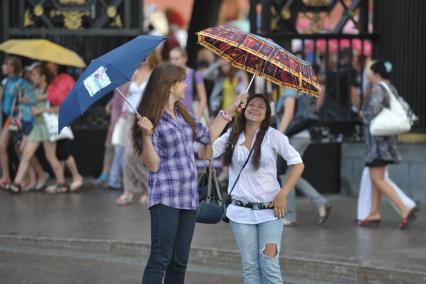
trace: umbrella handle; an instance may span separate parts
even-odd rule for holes
[[[130,103],[126,98],[119,88],[114,89],[118,91],[118,92],[129,106],[130,106],[132,110],[134,110],[139,119],[142,119],[142,117],[138,112]]]
[[[252,83],[253,83],[255,76],[256,75],[253,75],[250,81],[248,86],[245,91],[246,95],[247,94],[250,88]],[[236,110],[237,113],[241,113],[242,112],[242,108],[240,107],[239,106]]]

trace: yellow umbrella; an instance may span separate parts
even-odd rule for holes
[[[52,42],[45,39],[11,39],[13,40],[8,40],[0,44],[0,50],[7,53],[31,58],[36,60],[53,62],[58,64],[63,65],[78,67],[82,68],[86,66],[83,60],[78,54],[73,51],[62,46]]]

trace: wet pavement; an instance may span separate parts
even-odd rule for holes
[[[0,283],[139,283],[149,248],[150,230],[149,211],[135,200],[132,205],[120,207],[113,203],[120,192],[103,189],[86,184],[80,194],[69,194],[51,195],[39,193],[24,193],[18,196],[13,196],[5,192],[0,192]],[[417,221],[406,231],[398,230],[399,218],[388,203],[383,203],[382,222],[378,228],[360,228],[355,225],[356,198],[333,195],[328,197],[333,207],[331,217],[324,226],[317,225],[318,215],[314,205],[304,198],[298,198],[298,222],[296,226],[285,228],[281,256],[283,269],[288,283],[426,283],[426,210],[420,210]],[[228,224],[221,223],[214,225],[197,224],[192,246],[190,264],[186,283],[242,283],[239,256]]]

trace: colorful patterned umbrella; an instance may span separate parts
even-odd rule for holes
[[[204,30],[197,33],[198,37],[198,43],[212,51],[219,56],[229,61],[233,66],[264,78],[283,87],[295,89],[314,96],[318,96],[320,91],[320,85],[311,66],[306,62],[290,53],[272,41],[250,33],[245,33],[231,27],[223,26],[216,26]]]

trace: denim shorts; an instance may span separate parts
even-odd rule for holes
[[[33,123],[31,122],[21,121],[21,124],[23,135],[28,136],[31,132],[33,128]]]

